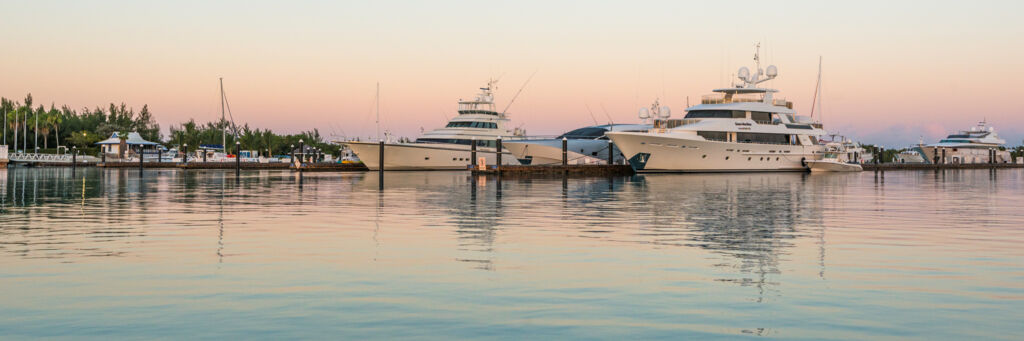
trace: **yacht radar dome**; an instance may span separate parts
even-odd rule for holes
[[[771,79],[777,77],[778,73],[778,68],[774,65],[769,65],[766,70],[766,76]]]
[[[741,80],[748,81],[750,74],[750,72],[748,68],[744,66],[745,67],[740,67],[737,74],[737,77],[741,79]]]
[[[662,106],[659,111],[658,114],[659,118],[663,120],[667,119],[671,116],[671,112],[669,107],[667,106]]]
[[[646,108],[640,108],[638,115],[641,120],[642,118],[642,120],[650,118],[650,113],[648,109]]]

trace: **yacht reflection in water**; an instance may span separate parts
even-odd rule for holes
[[[682,245],[704,249],[723,256],[716,267],[738,270],[738,274],[718,273],[725,276],[716,280],[758,288],[758,301],[762,300],[767,291],[779,282],[771,278],[779,273],[780,257],[785,257],[797,238],[808,237],[820,238],[823,234],[823,203],[814,199],[807,183],[808,175],[802,174],[764,173],[766,174],[652,175],[639,176],[640,181],[633,183],[632,190],[638,191],[647,214],[639,216],[643,227],[652,237],[651,243],[662,245]],[[824,257],[824,245],[820,245],[820,257]]]

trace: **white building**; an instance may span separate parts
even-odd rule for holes
[[[144,140],[138,132],[130,132],[124,142],[126,150],[124,155],[127,156],[131,153],[134,153],[135,147],[140,147],[144,149],[148,148],[150,149],[159,148],[160,144],[158,143]],[[101,147],[101,152],[110,155],[121,155],[121,139],[118,133],[114,132],[108,139],[95,143]]]

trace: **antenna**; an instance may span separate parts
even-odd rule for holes
[[[507,111],[515,101],[518,97],[519,95],[526,86],[534,76],[537,72],[538,71],[534,71],[530,76],[524,83],[516,93],[513,97],[509,103],[502,112],[500,116],[504,117]]]
[[[589,104],[585,104],[585,105],[590,116],[594,122],[595,125],[599,125],[598,121],[596,119],[592,111],[589,106]]]
[[[603,103],[601,103],[601,107],[604,113],[608,119],[610,126],[614,125],[614,122],[612,118],[606,109]]]

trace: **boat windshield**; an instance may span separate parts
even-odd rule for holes
[[[607,130],[605,128],[591,127],[587,127],[570,131],[562,135],[557,137],[559,139],[563,138],[570,139],[595,139],[599,138],[603,136]]]

